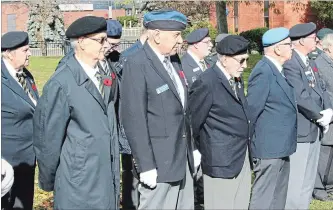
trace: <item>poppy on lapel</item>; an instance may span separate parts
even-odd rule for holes
[[[111,74],[111,78],[114,79],[116,78],[116,75],[113,71]]]
[[[111,86],[112,84],[112,80],[111,80],[107,78],[106,77],[103,81],[103,84],[106,86]]]
[[[36,85],[34,83],[31,85],[33,90],[36,91],[37,89]]]

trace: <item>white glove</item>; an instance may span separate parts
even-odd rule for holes
[[[4,177],[1,182],[1,197],[3,197],[11,188],[13,184],[14,180],[14,172],[12,167],[6,160],[2,159],[1,160],[1,177]]]
[[[194,150],[196,151],[193,151],[194,164],[195,168],[199,167],[199,166],[201,162],[201,155],[199,151],[198,150]]]
[[[145,184],[151,188],[152,188],[156,187],[157,183],[157,170],[155,169],[150,170],[145,172],[140,173],[140,181]]]
[[[327,133],[329,129],[329,125],[323,126],[324,129],[323,132],[325,135]]]
[[[327,110],[323,110],[319,113],[323,115],[323,117],[317,120],[317,124],[318,123],[323,126],[329,125],[329,124],[331,121],[333,114],[333,110],[331,109],[325,109]]]

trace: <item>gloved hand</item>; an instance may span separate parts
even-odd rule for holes
[[[140,181],[145,184],[151,188],[152,188],[156,187],[157,183],[157,170],[155,169],[150,170],[145,172],[140,173]]]
[[[1,180],[2,178],[1,185],[1,197],[3,197],[11,188],[13,184],[14,180],[14,172],[12,167],[6,160],[2,159],[1,160]]]
[[[198,150],[194,150],[196,151],[193,151],[194,164],[195,168],[199,167],[199,166],[201,162],[201,155],[199,151]]]
[[[327,133],[329,129],[329,125],[327,125],[322,128],[324,128],[323,133],[326,134]]]
[[[317,124],[318,123],[322,126],[324,126],[329,125],[329,124],[331,121],[333,114],[333,110],[331,109],[325,109],[327,110],[323,110],[319,113],[323,115],[323,117],[317,120]]]

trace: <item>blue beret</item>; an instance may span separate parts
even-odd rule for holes
[[[185,29],[186,28],[187,20],[186,16],[179,12],[174,10],[156,10],[158,11],[153,11],[145,14],[144,19],[145,21],[144,26],[149,29],[158,29],[168,31],[181,31]]]
[[[328,34],[332,34],[333,32],[333,30],[328,28],[324,28],[320,29],[317,33],[317,37],[321,40]]]
[[[91,16],[85,16],[74,21],[68,28],[65,34],[68,38],[76,38],[87,35],[101,32],[105,32],[107,28],[107,24],[105,19],[101,17]]]
[[[283,27],[278,27],[280,28],[273,28],[267,31],[263,34],[262,41],[263,46],[265,47],[273,45],[289,37],[289,31],[288,29]]]
[[[193,44],[199,42],[204,39],[204,38],[208,36],[209,32],[208,28],[199,28],[201,29],[197,29],[193,31],[189,34],[187,35],[186,39],[185,39],[188,44]]]
[[[26,32],[20,31],[11,31],[13,32],[9,32],[3,35],[1,39],[1,51],[4,51],[8,49],[15,49],[29,44],[29,40],[28,35]]]
[[[115,20],[107,20],[107,36],[109,37],[116,38],[120,38],[122,34],[122,26],[119,21]]]
[[[246,53],[248,49],[249,41],[244,38],[244,37],[237,35],[230,35],[226,37],[219,42],[218,43],[216,47],[216,51],[221,55],[227,55],[231,56],[240,54],[245,53]]]
[[[292,40],[296,40],[307,36],[315,32],[316,28],[316,25],[313,23],[312,22],[308,23],[298,24],[294,26],[290,29],[290,35],[289,35]]]

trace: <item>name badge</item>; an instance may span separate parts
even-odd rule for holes
[[[201,70],[200,67],[196,67],[198,68],[194,68],[193,71],[193,72],[197,72],[197,71]]]
[[[157,94],[160,94],[168,90],[169,90],[168,84],[165,84],[160,87],[156,89]]]

